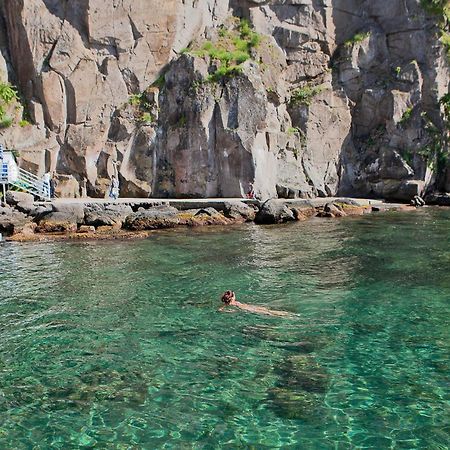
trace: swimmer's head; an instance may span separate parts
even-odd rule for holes
[[[222,302],[228,305],[229,304],[234,300],[235,300],[235,294],[233,291],[229,290],[227,290],[222,296],[221,298]]]

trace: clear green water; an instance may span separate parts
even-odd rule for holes
[[[0,449],[93,448],[123,449],[184,448],[297,448],[307,449],[394,448],[448,449],[449,437],[449,386],[450,210],[431,210],[408,214],[397,213],[339,220],[321,220],[277,227],[244,226],[230,229],[187,230],[159,233],[146,240],[127,242],[101,242],[0,245]],[[218,312],[220,293],[228,287],[236,291],[240,300],[296,313],[293,318],[259,316],[243,312],[229,314]]]

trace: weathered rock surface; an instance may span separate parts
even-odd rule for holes
[[[255,218],[256,212],[254,208],[250,206],[243,202],[225,202],[224,207],[224,215],[229,218],[238,221],[246,222],[253,221]]]
[[[433,193],[428,195],[424,199],[427,204],[433,205],[446,206],[450,206],[450,193],[446,193],[440,194]]]
[[[102,226],[120,226],[127,216],[133,213],[133,211],[131,207],[127,205],[114,204],[108,205],[91,204],[84,208],[84,221],[86,225],[90,225],[95,227]]]
[[[78,226],[76,219],[70,212],[53,212],[46,215],[39,221],[36,231],[40,233],[70,232],[74,232],[77,230]]]
[[[3,233],[12,234],[19,233],[31,220],[24,214],[10,207],[4,207],[0,206],[0,232]]]
[[[333,203],[328,203],[323,207],[323,212],[319,213],[319,216],[324,217],[332,217],[330,218],[337,217],[344,217],[347,215],[344,211],[342,207]]]
[[[136,212],[127,216],[123,225],[125,229],[136,231],[170,228],[178,226],[194,226],[217,225],[226,225],[231,222],[219,212],[213,208],[200,209],[180,211],[175,208],[165,205],[148,209],[140,209]]]
[[[443,130],[443,112],[438,102],[449,89],[449,68],[443,46],[439,43],[436,19],[427,15],[418,0],[275,1],[221,0],[124,0],[119,2],[52,0],[11,0],[0,3],[0,81],[10,80],[17,84],[33,124],[0,129],[0,142],[19,151],[22,166],[40,176],[47,170],[56,171],[58,197],[91,196],[104,197],[116,168],[119,175],[121,196],[207,197],[244,196],[252,184],[258,197],[305,198],[336,195],[371,196],[407,201],[434,186],[445,190],[450,184],[450,170],[445,177],[433,173],[433,156],[423,151],[433,145],[433,135],[427,129]],[[232,16],[246,17],[262,38],[235,75],[209,80],[219,62],[197,51],[180,52],[185,47],[215,45],[221,30],[237,25]]]
[[[33,204],[34,200],[34,199],[33,195],[24,192],[12,191],[10,190],[6,192],[5,201],[6,199],[7,204],[14,206],[20,203],[23,204]]]
[[[124,226],[125,229],[136,231],[157,229],[164,228],[172,228],[179,225],[179,219],[177,216],[179,212],[177,209],[169,206],[163,205],[163,206],[151,208],[146,210],[141,209],[136,212],[131,214],[125,219]]]
[[[295,206],[290,208],[292,211],[294,215],[295,220],[300,221],[304,221],[316,215],[317,212],[315,207],[311,204],[306,203],[306,204],[299,205],[295,205]]]
[[[295,216],[293,211],[284,204],[279,202],[275,200],[268,200],[262,205],[260,209],[257,213],[255,217],[255,222],[259,224],[277,224],[296,220]]]
[[[51,205],[54,213],[62,214],[70,218],[72,222],[79,224],[83,223],[84,219],[84,207],[82,204],[62,203],[59,203]]]

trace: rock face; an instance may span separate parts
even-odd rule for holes
[[[113,174],[118,171],[121,196],[156,197],[243,197],[250,189],[250,182],[259,197],[305,198],[338,194],[408,200],[438,182],[448,188],[450,176],[442,180],[433,170],[433,130],[443,131],[443,112],[438,102],[449,90],[449,68],[444,49],[437,38],[436,18],[428,16],[418,0],[328,0],[324,1],[172,0],[124,0],[120,2],[52,0],[12,0],[0,2],[0,82],[11,81],[18,86],[32,125],[0,129],[0,142],[19,151],[22,166],[38,175],[55,170],[59,197],[84,195],[104,197]],[[239,48],[228,48],[232,57],[213,51],[218,42],[227,40],[227,33],[235,33]],[[249,50],[241,44],[252,34],[238,20],[247,18],[257,35]],[[220,72],[227,65],[237,69]]]

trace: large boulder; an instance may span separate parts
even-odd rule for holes
[[[225,225],[230,223],[230,220],[228,219],[221,213],[214,208],[210,207],[205,208],[181,211],[177,215],[179,225],[193,226],[220,225]]]
[[[223,210],[225,217],[232,219],[237,222],[249,222],[255,219],[256,212],[254,208],[241,201],[230,201],[224,203],[224,210]]]
[[[53,206],[53,213],[61,213],[62,215],[57,217],[62,217],[64,214],[70,221],[74,223],[81,224],[84,222],[84,205],[76,203],[54,203]]]
[[[322,211],[317,214],[321,217],[328,217],[332,218],[337,217],[344,217],[347,215],[346,214],[343,210],[342,206],[329,202],[323,207],[323,211]]]
[[[37,232],[42,233],[67,232],[73,232],[77,231],[78,225],[76,219],[72,214],[64,212],[53,212],[46,215],[40,220],[36,229]]]
[[[15,209],[29,216],[33,217],[43,216],[53,211],[51,204],[41,205],[33,203],[29,203],[19,202],[15,207]]]
[[[257,213],[255,217],[255,222],[259,224],[277,224],[296,220],[293,211],[285,205],[285,204],[273,199],[270,199],[265,202]]]
[[[225,225],[230,223],[230,220],[212,207],[179,211],[172,206],[162,205],[148,209],[140,208],[138,211],[127,216],[123,225],[125,229],[136,231],[169,228],[173,228],[177,226],[195,226],[218,225]]]
[[[425,196],[425,201],[427,204],[443,206],[450,206],[450,193],[432,193]]]
[[[309,202],[293,205],[291,209],[294,215],[296,221],[304,221],[316,215],[317,211],[313,204]]]
[[[8,207],[0,207],[0,232],[8,234],[15,234],[20,232],[30,223],[30,219],[24,214],[15,210],[15,209]]]
[[[425,183],[421,180],[404,180],[399,186],[396,192],[391,195],[390,198],[401,201],[409,202],[416,196],[421,196],[424,190]]]
[[[139,209],[138,211],[127,216],[123,225],[125,229],[136,231],[166,228],[172,228],[180,224],[180,220],[178,216],[179,211],[175,208],[167,205],[163,205],[147,209]]]
[[[6,193],[5,199],[8,204],[14,206],[20,203],[25,204],[31,204],[34,202],[34,198],[31,194],[23,192],[14,191],[8,190]]]
[[[132,209],[129,205],[117,204],[89,204],[84,209],[84,224],[97,227],[100,226],[121,226],[127,216],[133,213]]]

